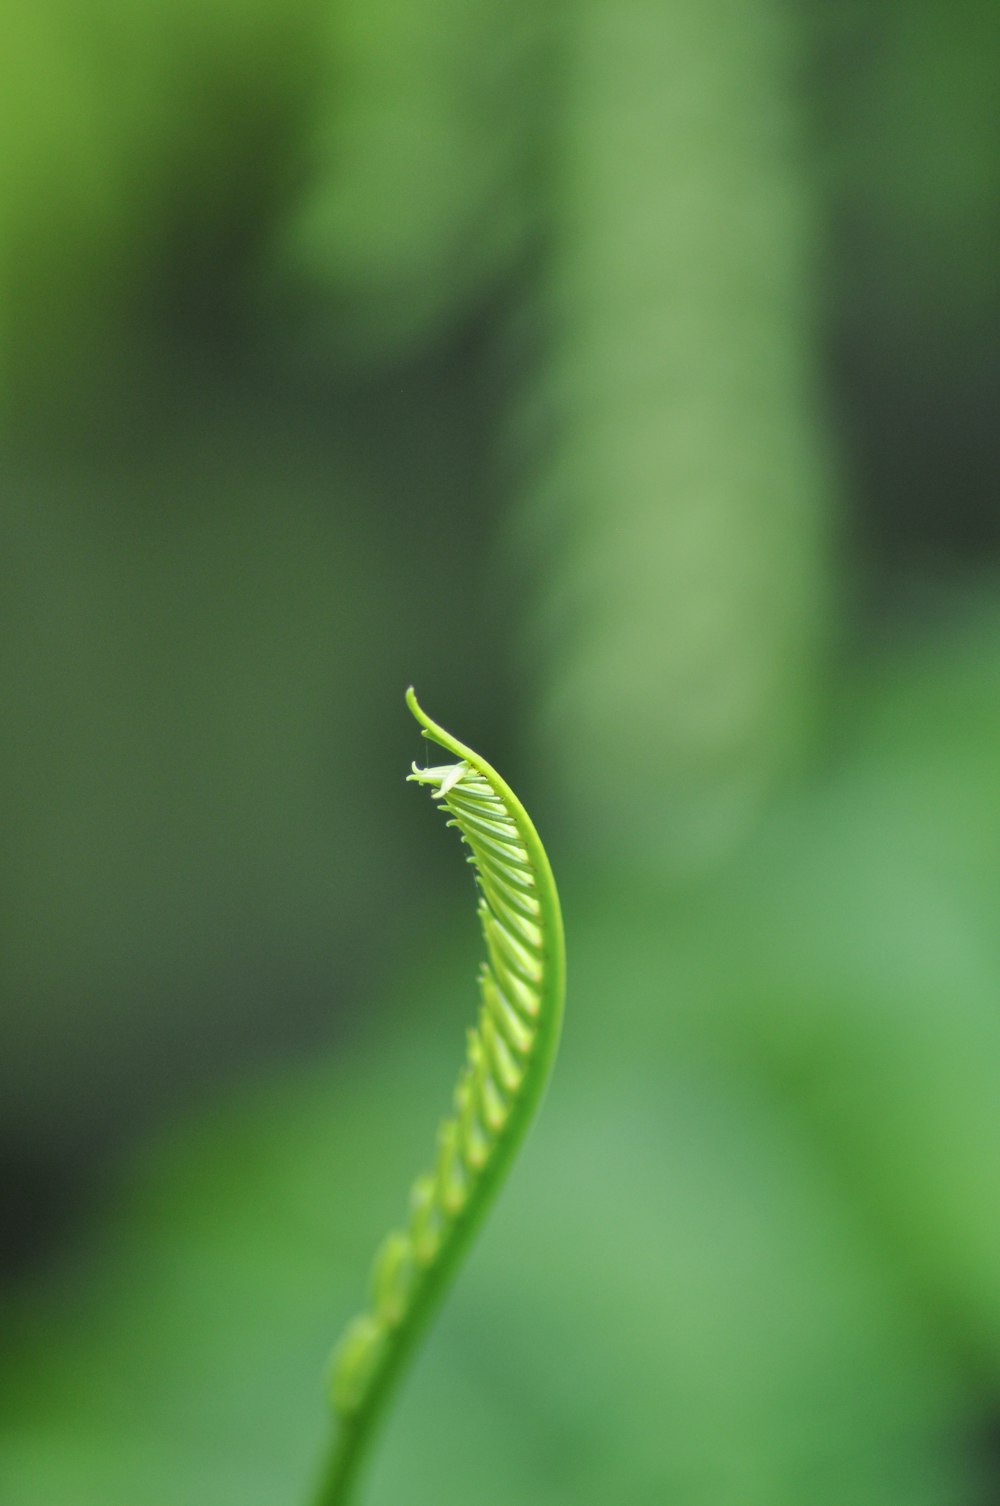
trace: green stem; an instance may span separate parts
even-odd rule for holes
[[[410,778],[433,787],[434,797],[453,818],[476,863],[483,895],[480,911],[489,958],[483,969],[480,1018],[455,1096],[456,1117],[442,1125],[436,1171],[416,1183],[413,1215],[408,1233],[389,1237],[390,1261],[377,1261],[371,1310],[349,1326],[335,1361],[335,1403],[340,1419],[313,1501],[315,1506],[348,1506],[403,1369],[444,1295],[462,1257],[500,1187],[544,1093],[559,1040],[565,983],[564,938],[558,897],[549,862],[531,820],[512,791],[483,759],[443,730],[422,711],[411,688],[406,700],[426,736],[459,760],[446,768],[415,769]]]

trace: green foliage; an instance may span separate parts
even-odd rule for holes
[[[442,767],[414,768],[409,779],[428,786],[470,849],[480,893],[479,915],[488,956],[480,975],[481,1006],[477,1025],[469,1034],[467,1059],[454,1096],[455,1116],[440,1125],[436,1166],[413,1185],[408,1229],[391,1233],[381,1246],[373,1271],[370,1309],[350,1323],[333,1358],[332,1401],[339,1418],[339,1436],[317,1499],[324,1506],[346,1500],[373,1426],[401,1367],[481,1220],[529,1126],[551,1070],[561,1028],[565,972],[562,918],[548,859],[524,808],[487,762],[444,731],[422,711],[411,688],[406,701],[426,736],[459,760]]]
[[[653,866],[685,870],[718,860],[751,824],[759,805],[811,738],[816,679],[825,654],[831,570],[827,514],[831,486],[818,427],[811,335],[815,296],[815,208],[805,169],[795,87],[800,46],[789,10],[778,3],[666,6],[655,0],[608,0],[566,10],[549,216],[551,254],[532,304],[544,323],[539,366],[516,393],[512,446],[525,475],[516,540],[518,560],[545,561],[544,584],[528,611],[534,629],[526,669],[538,683],[546,757],[559,765],[568,826],[616,860],[645,846]],[[618,772],[595,811],[591,791],[612,764]],[[641,780],[647,798],[631,798]]]
[[[94,0],[84,24],[75,5],[62,0],[38,8],[27,0],[11,0],[4,6],[4,46],[0,55],[0,306],[3,310],[0,376],[0,434],[8,411],[65,422],[66,412],[84,411],[92,424],[102,419],[90,406],[93,396],[125,401],[129,383],[120,374],[159,374],[168,351],[156,318],[159,301],[183,272],[196,279],[232,236],[232,223],[262,209],[275,192],[278,151],[311,81],[317,0],[298,0],[278,8],[269,0],[222,3],[133,4],[131,0]]]
[[[277,238],[273,271],[286,301],[292,289],[300,312],[299,339],[314,351],[333,353],[363,367],[398,360],[453,329],[516,264],[529,231],[531,206],[526,181],[531,138],[539,125],[536,79],[545,8],[480,0],[340,0],[327,31],[323,53],[328,86],[317,101],[304,141],[307,180]]]

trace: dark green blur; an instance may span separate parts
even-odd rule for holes
[[[472,1019],[478,943],[467,869],[402,777],[421,750],[402,702],[405,687],[508,777],[537,820],[563,892],[570,974],[564,1047],[541,1122],[404,1391],[368,1484],[372,1506],[979,1506],[1000,1497],[1000,439],[997,421],[1000,10],[985,1],[787,5],[775,0],[338,0],[6,2],[0,49],[0,1012],[0,1331],[0,1503],[34,1506],[301,1506],[327,1434],[322,1367],[342,1320],[360,1304],[369,1254],[431,1150]]]

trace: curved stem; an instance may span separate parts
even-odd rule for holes
[[[470,1032],[468,1056],[455,1093],[455,1116],[441,1124],[436,1168],[414,1184],[410,1228],[390,1235],[375,1265],[371,1308],[348,1326],[334,1360],[333,1397],[339,1423],[313,1500],[314,1506],[347,1506],[404,1367],[442,1298],[469,1243],[492,1202],[531,1123],[545,1089],[560,1035],[565,981],[563,926],[557,892],[547,857],[530,818],[510,788],[482,758],[437,725],[421,710],[411,687],[406,702],[427,736],[459,761],[441,768],[414,769],[410,779],[431,786],[432,796],[449,814],[471,852],[482,894],[479,910],[488,955],[480,980],[481,1001],[478,1027]]]

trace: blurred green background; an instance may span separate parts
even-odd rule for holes
[[[1000,438],[997,423],[1000,9],[984,0],[829,5],[771,0],[338,0],[4,2],[0,61],[0,634],[2,891],[0,1500],[7,1506],[267,1506],[305,1501],[326,1432],[322,1365],[445,1112],[473,1005],[478,938],[461,854],[402,776],[421,748],[401,699],[412,681],[430,712],[501,767],[536,816],[563,887],[571,974],[564,1053],[532,1142],[404,1389],[368,1483],[370,1505],[975,1506],[1000,1501]]]

